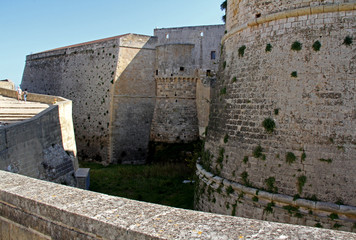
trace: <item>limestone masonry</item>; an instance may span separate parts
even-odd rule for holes
[[[197,209],[246,217],[352,231],[356,231],[356,157],[356,107],[355,103],[356,59],[356,1],[328,0],[330,1],[286,0],[228,0],[227,11],[226,33],[222,40],[222,53],[216,86],[213,90],[211,108],[205,148],[198,174],[200,181],[196,205]]]
[[[21,86],[33,92],[63,96],[73,100],[73,116],[77,146],[79,155],[85,158],[89,157],[107,163],[142,163],[146,161],[149,141],[174,142],[186,142],[197,139],[204,131],[208,123],[210,94],[211,85],[217,72],[220,53],[220,42],[225,30],[225,25],[156,29],[153,36],[129,34],[114,37],[56,49],[27,56],[25,69]]]

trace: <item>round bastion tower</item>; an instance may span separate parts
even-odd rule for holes
[[[356,0],[332,0],[322,1],[294,0],[228,0],[227,11],[226,33],[222,40],[222,54],[217,82],[213,92],[205,149],[197,170],[199,186],[196,195],[196,208],[200,210],[259,219],[351,231],[356,231],[356,51]]]

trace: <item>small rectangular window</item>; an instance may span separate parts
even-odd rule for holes
[[[209,76],[207,77],[211,76],[211,70],[207,70],[206,72],[206,76]]]
[[[211,59],[214,60],[216,59],[216,51],[211,51]]]
[[[158,75],[158,70],[156,70],[156,75]]]
[[[184,71],[184,67],[180,67],[180,71]]]

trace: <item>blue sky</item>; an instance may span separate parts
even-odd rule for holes
[[[189,26],[201,25],[222,24],[221,17],[223,13],[220,9],[220,5],[223,0],[135,0],[128,1],[114,0],[0,0],[0,79],[12,79],[16,85],[20,84],[24,68],[26,55],[63,46],[99,39],[129,33],[152,35],[154,28]]]

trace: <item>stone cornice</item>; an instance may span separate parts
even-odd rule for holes
[[[222,44],[228,39],[238,33],[248,28],[261,24],[282,19],[286,19],[286,18],[302,16],[315,14],[326,13],[356,10],[356,3],[339,3],[337,4],[325,5],[309,7],[294,9],[275,13],[260,17],[249,21],[243,24],[233,27],[228,33],[224,35],[222,39]]]

